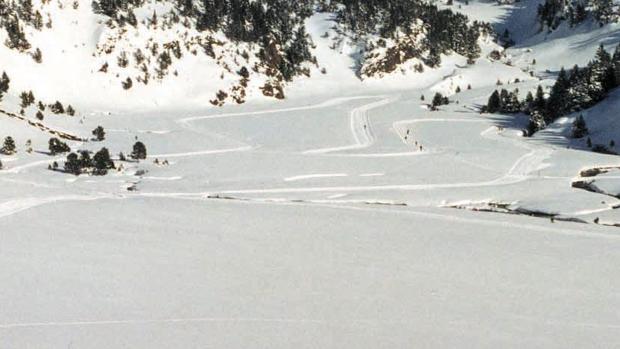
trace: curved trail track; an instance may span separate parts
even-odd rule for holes
[[[395,99],[386,97],[379,101],[367,104],[352,110],[350,114],[350,128],[355,144],[344,146],[323,148],[305,151],[304,154],[324,154],[336,152],[363,149],[369,147],[375,143],[375,137],[373,133],[372,125],[370,121],[368,113],[369,111],[392,103]]]

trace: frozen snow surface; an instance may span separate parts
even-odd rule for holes
[[[484,54],[475,65],[467,65],[463,57],[444,55],[442,68],[361,81],[355,76],[354,45],[345,41],[336,51],[322,34],[331,28],[329,15],[314,16],[307,27],[316,44],[315,53],[328,72],[294,82],[285,101],[254,99],[243,105],[212,108],[195,103],[168,104],[189,90],[181,81],[168,81],[150,99],[105,107],[101,93],[80,85],[55,86],[62,76],[37,83],[42,95],[59,91],[82,106],[75,117],[49,115],[41,122],[48,127],[87,139],[98,124],[106,128],[106,141],[69,141],[71,148],[96,151],[104,145],[113,154],[128,153],[136,139],[147,144],[148,160],[123,163],[124,169],[104,176],[74,176],[46,169],[48,164],[65,158],[46,154],[50,134],[19,119],[0,114],[0,137],[11,135],[17,142],[18,154],[0,157],[4,167],[0,174],[0,348],[620,348],[620,235],[619,158],[588,151],[583,141],[567,139],[573,114],[531,138],[521,137],[526,118],[478,113],[500,78],[507,89],[519,88],[523,96],[539,84],[547,86],[560,66],[587,62],[599,44],[617,45],[619,27],[561,29],[552,34],[537,32],[526,16],[539,1],[522,1],[510,6],[471,1],[460,10],[499,26],[519,25],[526,29],[504,61],[490,61]],[[620,97],[616,90],[608,99],[583,113],[595,144],[620,143],[617,121]],[[450,96],[451,104],[431,112],[426,105],[436,91]],[[174,90],[164,111],[151,105],[167,86]],[[10,93],[3,100],[2,109],[18,112],[18,98]],[[18,59],[1,49],[0,62],[17,71]],[[608,168],[595,177],[584,177],[582,170]],[[110,102],[123,103],[122,91],[112,91]],[[599,191],[573,187],[578,181],[586,181]],[[30,138],[34,151],[27,154],[24,144]],[[497,46],[490,42],[482,44],[486,53]]]

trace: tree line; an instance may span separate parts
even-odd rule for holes
[[[410,34],[417,24],[421,22],[426,32],[420,51],[429,53],[423,57],[425,64],[431,67],[437,66],[441,63],[440,54],[454,52],[464,56],[472,61],[480,56],[480,48],[478,44],[478,38],[482,32],[494,32],[488,24],[475,21],[471,24],[467,16],[447,9],[439,9],[434,3],[418,0],[335,0],[333,1],[322,1],[324,8],[336,11],[339,22],[357,35],[377,35],[383,38],[395,38],[399,33]]]
[[[620,15],[618,7],[613,0],[545,0],[545,2],[538,5],[537,11],[539,20],[542,25],[552,30],[556,29],[563,22],[568,21],[570,26],[574,26],[590,18],[602,25],[617,21]]]
[[[482,108],[482,112],[499,113],[512,113],[523,112],[529,115],[528,135],[531,135],[552,123],[560,117],[591,107],[605,98],[610,90],[620,86],[620,44],[611,55],[602,45],[596,51],[594,59],[584,67],[575,66],[568,72],[563,68],[559,71],[557,79],[547,95],[540,85],[534,94],[529,91],[524,101],[519,101],[517,89],[511,92],[506,90],[496,91],[490,96],[487,105]]]

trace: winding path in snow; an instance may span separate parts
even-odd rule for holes
[[[350,129],[354,139],[355,143],[351,145],[334,147],[323,148],[305,151],[304,154],[323,154],[342,151],[361,149],[369,147],[375,143],[375,137],[372,130],[372,126],[369,119],[368,112],[379,107],[392,103],[395,99],[383,96],[379,96],[381,100],[361,106],[352,110],[350,114]]]
[[[273,109],[254,111],[231,113],[214,114],[210,115],[202,116],[188,117],[177,120],[178,123],[187,124],[197,121],[209,119],[227,118],[236,117],[249,117],[261,115],[276,114],[286,112],[291,112],[326,108],[346,103],[350,101],[375,98],[382,96],[371,96],[364,96],[342,97],[334,98],[320,103],[309,105],[296,107]]]
[[[522,140],[499,135],[497,127],[490,127],[479,134],[483,138],[508,140],[518,147],[524,148],[531,151],[516,160],[511,168],[500,177],[492,180],[477,182],[440,183],[428,184],[397,184],[291,187],[250,189],[233,189],[208,193],[152,193],[157,197],[197,197],[218,194],[230,196],[237,195],[313,193],[320,192],[334,193],[369,192],[396,190],[413,191],[498,186],[518,183],[527,180],[532,172],[543,168],[545,160],[553,153],[552,147],[528,144]],[[221,114],[216,115],[181,119],[176,121],[188,127],[194,121],[202,119],[259,115],[289,111],[304,110],[328,107],[352,100],[375,98],[382,98],[354,109],[350,114],[350,125],[355,144],[347,146],[317,149],[305,153],[322,154],[339,151],[370,147],[375,141],[368,115],[370,110],[392,103],[394,99],[383,96],[362,96],[360,97],[338,98],[314,105],[294,108],[269,110],[245,113]],[[0,203],[0,218],[29,208],[57,201],[86,200],[95,200],[101,198],[110,198],[110,195],[93,194],[92,196],[62,196],[43,198],[28,198]],[[216,150],[211,149],[180,153],[156,154],[148,157],[185,157],[253,150],[252,146],[240,146],[242,147]],[[398,126],[427,122],[467,123],[489,123],[484,119],[434,119],[426,118],[398,121],[392,125],[398,131]],[[334,177],[343,177],[347,174],[309,174],[286,178],[290,182],[311,178]],[[13,169],[10,173],[17,173],[26,168],[50,162],[45,160],[31,163]],[[357,154],[337,154],[341,156],[390,156],[394,154],[374,154],[361,153]],[[399,156],[411,155],[413,153],[399,153]],[[420,152],[413,152],[416,156]]]
[[[248,151],[254,148],[250,146],[242,146],[242,147],[214,150],[208,150],[188,152],[176,153],[159,154],[149,155],[148,157],[149,159],[156,158],[173,158],[186,157],[206,155],[224,154],[225,153],[237,152]]]
[[[233,113],[226,113],[182,118],[175,121],[184,128],[194,132],[202,133],[219,138],[224,138],[242,145],[236,148],[217,150],[208,149],[182,153],[164,154],[151,155],[149,158],[158,157],[183,157],[225,153],[230,152],[245,151],[254,150],[253,146],[240,141],[223,135],[202,130],[198,131],[190,126],[193,122],[204,120],[239,117],[253,117],[263,115],[277,115],[280,113],[319,109],[326,108],[342,104],[351,101],[382,97],[384,96],[355,96],[351,97],[341,97],[330,99],[320,103],[303,106],[295,107]],[[383,99],[383,100],[369,104],[353,110],[351,114],[351,128],[357,145],[351,147],[362,147],[374,143],[374,137],[371,132],[367,112],[369,110],[389,103],[391,99]],[[342,147],[338,149],[332,147],[332,150],[343,150],[349,147]],[[328,149],[324,152],[332,151]]]
[[[218,194],[229,195],[306,193],[329,192],[365,192],[391,190],[417,191],[426,190],[468,188],[497,186],[514,184],[526,181],[532,173],[545,167],[544,162],[553,154],[553,149],[543,145],[533,146],[522,141],[499,135],[497,127],[493,126],[481,132],[480,136],[491,139],[507,140],[519,147],[524,148],[531,151],[516,160],[511,168],[500,177],[489,181],[449,183],[423,184],[400,184],[349,186],[319,186],[309,187],[252,189],[219,191]],[[410,124],[426,122],[467,122],[488,123],[488,120],[480,119],[447,119],[424,119],[401,121],[394,123],[394,125]]]

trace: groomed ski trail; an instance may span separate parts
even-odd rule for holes
[[[373,133],[372,128],[368,114],[369,111],[394,102],[394,98],[383,96],[378,96],[381,100],[361,106],[352,110],[350,114],[350,129],[354,140],[354,144],[345,146],[322,148],[305,151],[304,154],[324,154],[336,152],[361,149],[369,147],[375,143],[375,137]]]

